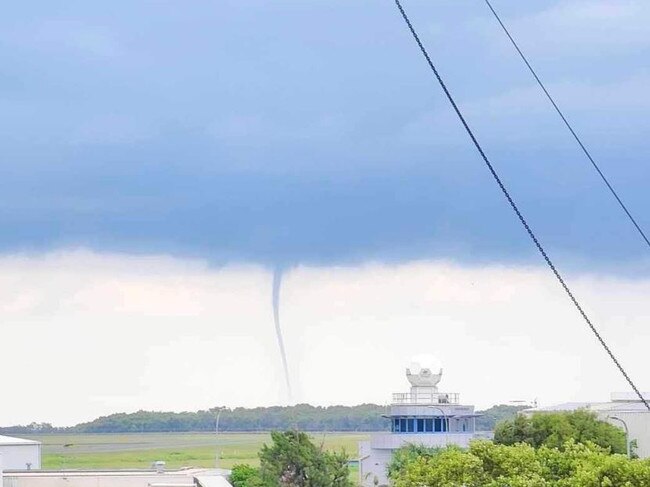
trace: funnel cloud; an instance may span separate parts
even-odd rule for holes
[[[286,354],[280,321],[279,305],[282,276],[282,269],[278,267],[274,269],[273,280],[273,289],[272,293],[273,309],[273,315],[277,339],[283,367],[287,392],[288,400],[292,401],[292,391],[287,359]]]

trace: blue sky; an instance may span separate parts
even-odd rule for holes
[[[470,262],[537,262],[534,250],[461,130],[390,1],[314,1],[118,2],[24,2],[8,5],[0,22],[0,142],[1,146],[0,249],[7,253],[78,247],[129,253],[157,252],[206,259],[215,264],[247,261],[265,265],[332,264],[380,260],[395,262],[426,258],[448,258]],[[566,268],[648,271],[647,250],[557,119],[480,1],[408,1],[403,2],[487,151],[544,243]],[[650,231],[647,157],[650,102],[648,68],[650,7],[642,1],[567,1],[494,2],[599,162],[644,227]]]

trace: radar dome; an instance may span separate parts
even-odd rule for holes
[[[411,357],[409,365],[409,369],[416,374],[422,369],[429,369],[435,373],[441,369],[442,367],[441,361],[431,354],[418,354]]]

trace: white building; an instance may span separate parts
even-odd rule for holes
[[[359,442],[359,464],[361,483],[364,487],[388,484],[386,469],[391,459],[393,451],[407,444],[415,444],[429,446],[442,446],[453,444],[465,447],[476,437],[474,407],[459,404],[459,394],[439,392],[437,386],[442,376],[442,370],[437,374],[433,374],[430,369],[424,368],[414,375],[407,368],[406,375],[411,385],[410,393],[394,393],[389,417],[391,432],[373,434],[369,441]]]
[[[18,470],[41,469],[41,443],[37,441],[5,436],[0,435],[0,469],[4,468],[5,470],[12,469]]]
[[[83,470],[33,471],[22,471],[4,472],[4,481],[0,473],[0,487],[232,487],[227,478],[230,472],[226,470],[197,468],[189,468],[177,470],[166,470],[160,468],[149,470],[118,470],[96,471]]]
[[[650,458],[650,412],[635,393],[612,393],[609,402],[577,402],[565,403],[553,406],[533,408],[522,411],[522,414],[531,415],[535,413],[554,412],[568,412],[582,409],[594,412],[598,418],[628,431],[628,440],[637,442],[634,452],[641,458]],[[643,393],[643,397],[650,402],[650,393]]]

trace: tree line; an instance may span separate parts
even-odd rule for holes
[[[382,416],[387,414],[389,407],[373,404],[364,404],[356,406],[330,406],[326,407],[299,404],[294,406],[285,406],[223,409],[219,422],[219,430],[226,432],[245,432],[296,429],[303,431],[384,431],[389,429],[389,421]],[[57,427],[47,423],[33,423],[26,425],[0,427],[0,434],[87,433],[134,433],[157,432],[206,432],[215,430],[217,412],[220,408],[191,412],[170,412],[140,411],[133,413],[118,413],[100,417],[92,421],[69,427]],[[484,414],[477,419],[477,430],[492,431],[498,421],[512,418],[521,407],[498,405],[478,413]]]

